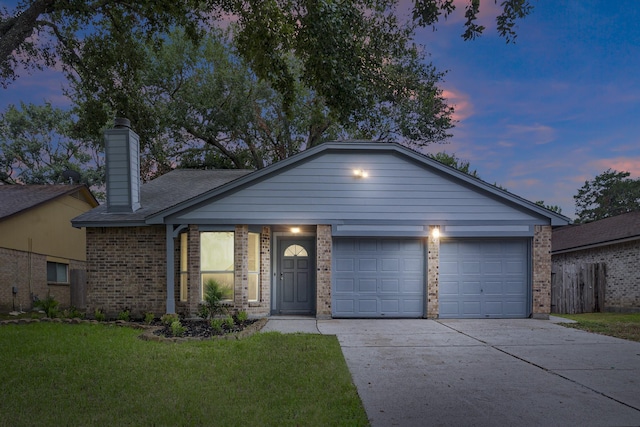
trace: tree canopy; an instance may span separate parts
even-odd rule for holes
[[[238,37],[240,54],[249,62],[258,76],[268,80],[285,96],[285,106],[291,99],[295,79],[290,75],[286,62],[287,55],[293,52],[302,61],[305,82],[335,107],[346,100],[346,111],[353,102],[358,103],[358,88],[375,76],[377,60],[366,55],[366,45],[374,45],[391,35],[385,32],[394,19],[399,0],[358,0],[346,1],[324,0],[216,0],[198,1],[142,0],[133,2],[96,0],[20,0],[13,9],[0,9],[0,84],[5,86],[18,77],[21,69],[50,67],[57,63],[72,69],[82,66],[87,57],[78,54],[78,50],[99,39],[128,43],[128,39],[145,39],[159,45],[162,41],[158,34],[180,26],[194,40],[222,15],[237,17],[239,29]],[[455,0],[414,0],[411,26],[433,26],[456,10]],[[496,17],[496,28],[508,43],[516,39],[516,22],[532,12],[530,0],[503,0],[501,4],[501,14]],[[474,39],[486,29],[475,21],[480,11],[480,0],[466,0],[463,38]],[[105,46],[116,51],[103,59],[109,60],[118,55],[119,43]],[[105,50],[96,48],[95,54],[101,55]]]
[[[640,179],[631,179],[629,172],[620,172],[608,169],[583,185],[574,197],[576,208],[576,223],[585,223],[629,212],[640,210]]]
[[[335,107],[304,82],[302,60],[290,54],[285,60],[295,83],[293,97],[287,102],[287,95],[264,79],[258,78],[248,62],[241,57],[236,46],[237,38],[231,36],[233,25],[229,31],[213,30],[196,44],[179,29],[166,35],[163,45],[157,49],[140,41],[131,48],[140,64],[134,71],[103,65],[98,72],[68,76],[73,85],[69,92],[79,119],[78,128],[97,139],[112,117],[123,114],[131,120],[133,128],[140,134],[145,158],[153,161],[144,170],[150,173],[149,177],[176,164],[258,169],[327,140],[354,139],[397,141],[409,146],[418,147],[445,141],[452,126],[451,116],[453,109],[447,105],[437,84],[444,75],[425,62],[423,54],[410,40],[407,33],[388,44],[380,43],[375,53],[386,58],[377,71],[381,84],[372,83],[359,89],[367,100],[367,108],[354,108],[351,114],[343,114],[342,107]]]
[[[70,112],[53,107],[49,103],[42,106],[22,103],[20,107],[10,106],[0,117],[0,184],[44,184],[59,183],[63,181],[63,171],[72,170],[80,173],[82,182],[90,186],[103,183],[103,163],[95,147],[88,140],[72,138],[74,121]]]

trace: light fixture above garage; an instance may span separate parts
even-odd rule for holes
[[[432,236],[434,239],[438,239],[440,236],[440,227],[438,226],[434,226],[432,230]]]
[[[368,176],[368,172],[362,169],[355,169],[353,172],[354,177],[359,178],[367,178]]]

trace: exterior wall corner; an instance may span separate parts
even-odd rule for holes
[[[551,246],[552,226],[535,226],[532,247],[532,317],[537,318],[550,315],[551,309],[551,271],[552,267],[551,256]]]

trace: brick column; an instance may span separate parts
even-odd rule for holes
[[[551,239],[552,231],[551,226],[535,226],[532,246],[532,279],[533,303],[532,318],[548,319],[551,308],[551,269],[552,265],[551,258]]]
[[[248,231],[248,225],[235,225],[234,242],[234,308],[239,311],[242,310],[246,311],[248,307],[248,250],[249,240]]]
[[[189,225],[188,232],[188,254],[187,307],[187,315],[196,317],[198,311],[198,307],[202,299],[202,293],[200,273],[200,233],[197,225]]]
[[[331,225],[318,225],[317,228],[316,266],[317,270],[316,281],[316,318],[330,318],[332,313],[331,304],[331,278],[332,246]]]
[[[428,239],[427,270],[427,309],[426,318],[438,318],[439,314],[439,302],[438,298],[439,292],[439,258],[440,238],[433,238],[433,230],[436,226],[430,226]]]

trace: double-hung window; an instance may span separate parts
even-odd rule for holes
[[[223,292],[223,300],[230,301],[234,299],[234,232],[202,232],[200,236],[201,246],[201,278],[202,294],[204,297],[207,282],[212,280],[217,282]]]
[[[234,232],[219,232],[204,232],[200,233],[201,251],[201,285],[203,297],[206,290],[207,281],[215,280],[223,291],[223,300],[233,301],[235,296],[234,275]],[[260,294],[260,233],[249,233],[248,238],[247,270],[248,277],[247,301],[252,302],[259,302]]]

